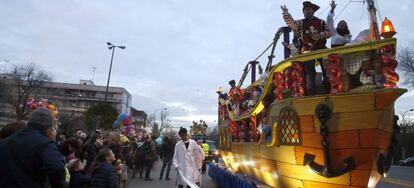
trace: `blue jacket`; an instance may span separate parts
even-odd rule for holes
[[[118,188],[119,183],[115,168],[109,163],[109,162],[105,161],[98,164],[97,164],[93,171],[91,179],[90,188]]]
[[[65,184],[65,165],[64,160],[53,141],[46,136],[43,130],[42,130],[35,125],[28,125],[28,127],[6,139],[0,141],[0,183],[1,187],[26,187],[39,188],[48,186],[53,187],[63,187]]]
[[[91,180],[91,177],[87,175],[83,172],[82,171],[79,171],[71,173],[70,184],[69,188],[84,188],[88,187]]]

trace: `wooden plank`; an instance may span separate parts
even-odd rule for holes
[[[292,105],[296,110],[299,116],[308,115],[314,115],[315,109],[318,104],[326,99],[326,97],[304,97],[306,98],[297,99],[293,99],[292,101]]]
[[[321,137],[319,133],[302,133],[302,146],[309,147],[318,148],[322,148],[321,143]]]
[[[384,110],[394,106],[394,104],[396,100],[401,94],[396,92],[395,90],[386,90],[386,91],[375,93],[375,109],[378,110]]]
[[[393,132],[393,120],[395,112],[393,105],[392,107],[391,107],[387,109],[382,111],[381,118],[380,116],[378,127],[379,129],[384,130],[389,132]]]
[[[354,148],[359,148],[359,132],[358,130],[355,130],[351,131],[344,131],[332,133],[331,132],[328,138],[330,144],[329,148],[332,149]]]
[[[368,183],[371,172],[370,170],[354,170],[352,171],[351,172],[351,185],[356,186],[367,187],[368,185]]]
[[[308,181],[304,181],[304,187],[307,188],[349,188],[352,186],[344,185],[340,185],[327,183],[319,182]]]
[[[388,111],[368,111],[364,112],[340,113],[333,114],[332,118],[326,123],[329,128],[330,132],[345,131],[359,129],[370,129],[379,127],[386,130],[392,129],[392,124],[389,124],[391,118]],[[316,117],[314,122],[315,128],[315,132],[320,132],[320,122]]]
[[[259,157],[260,155],[260,146],[262,146],[258,143],[232,143],[232,149],[231,147],[232,152],[246,155],[254,157]]]
[[[271,173],[277,171],[277,162],[274,160],[267,159],[261,158],[253,158],[254,163],[255,161],[254,167],[262,171],[270,172]]]
[[[306,116],[301,116],[299,117],[300,121],[301,131],[302,133],[309,132],[315,132],[314,119],[312,115],[304,115]]]
[[[378,151],[377,149],[364,149],[360,148],[362,149],[351,149],[331,150],[331,153],[330,151],[331,156],[332,164],[334,168],[338,168],[343,167],[343,160],[349,157],[353,157],[355,162],[356,168],[358,170],[370,170],[372,167],[372,161],[376,158]]]
[[[278,188],[290,188],[288,187],[297,188],[304,188],[303,181],[301,180],[296,179],[282,176],[278,176],[279,183]]]
[[[360,130],[360,143],[361,147],[366,148],[376,148],[384,150],[388,150],[389,145],[390,147],[392,134],[393,133],[377,129],[370,129],[368,130]]]
[[[268,147],[264,145],[260,145],[260,157],[266,159],[274,160],[278,162],[282,162],[294,164],[297,164],[295,156],[294,146],[282,146]]]
[[[370,93],[365,93],[361,94],[347,95],[333,96],[330,98],[333,104],[334,104],[333,109],[334,113],[347,112],[354,112],[373,111],[374,109],[374,95]]]
[[[347,173],[341,176],[332,178],[327,178],[319,175],[314,172],[307,166],[288,164],[290,163],[277,162],[278,175],[288,177],[304,180],[306,180],[318,182],[322,182],[336,184],[346,185],[350,185],[350,173]]]
[[[373,93],[361,93],[359,94],[346,94],[334,96],[326,97],[307,97],[299,99],[292,99],[292,105],[297,111],[299,115],[314,115],[316,106],[321,102],[326,101],[333,103],[333,113],[350,112],[356,112],[373,111],[375,102]]]
[[[384,150],[382,151],[386,151],[390,148],[389,147],[391,144],[392,133],[384,131],[378,130],[378,145],[379,149]]]
[[[346,131],[331,133],[328,138],[328,139],[330,143],[330,149],[334,149],[353,148],[359,148],[359,137],[358,132],[359,131],[356,130],[352,131]],[[306,147],[322,148],[321,143],[321,138],[320,133],[302,133],[302,145]]]

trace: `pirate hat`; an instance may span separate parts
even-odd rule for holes
[[[320,7],[318,5],[314,4],[309,1],[304,1],[303,4],[303,9],[308,8],[306,7],[310,7],[316,12]]]

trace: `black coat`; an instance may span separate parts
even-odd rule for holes
[[[88,187],[89,184],[91,180],[91,177],[87,175],[83,172],[82,171],[79,171],[71,173],[70,184],[69,188],[84,188]]]
[[[118,188],[119,183],[118,178],[116,173],[116,169],[108,162],[106,161],[98,164],[96,166],[93,171],[91,179],[90,188]]]
[[[171,142],[166,142],[162,144],[163,157],[169,158],[167,159],[173,158],[174,154],[175,144]]]
[[[64,157],[61,155],[53,141],[46,136],[43,130],[32,124],[5,140],[0,140],[0,183],[1,187],[28,187],[37,188],[46,187],[48,184],[52,187],[63,187],[65,184],[65,168]]]

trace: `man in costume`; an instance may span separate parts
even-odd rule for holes
[[[281,6],[283,13],[283,17],[286,23],[295,33],[301,46],[300,53],[304,53],[315,50],[322,49],[326,49],[326,40],[332,36],[331,32],[325,21],[314,16],[314,14],[320,7],[306,0],[303,4],[303,13],[305,18],[300,20],[294,20],[291,15],[290,15],[286,6]],[[306,95],[311,95],[315,94],[315,78],[316,74],[315,65],[315,60],[311,60],[313,61],[304,62],[305,75],[306,79]],[[321,65],[323,76],[325,92],[329,90],[329,80],[326,75],[326,69]],[[321,63],[321,59],[317,61]]]
[[[240,112],[240,103],[242,102],[243,96],[243,91],[239,88],[241,87],[237,87],[236,84],[235,80],[232,80],[228,82],[231,87],[228,93],[228,95],[232,104],[232,109],[233,109],[235,114],[239,114]]]

